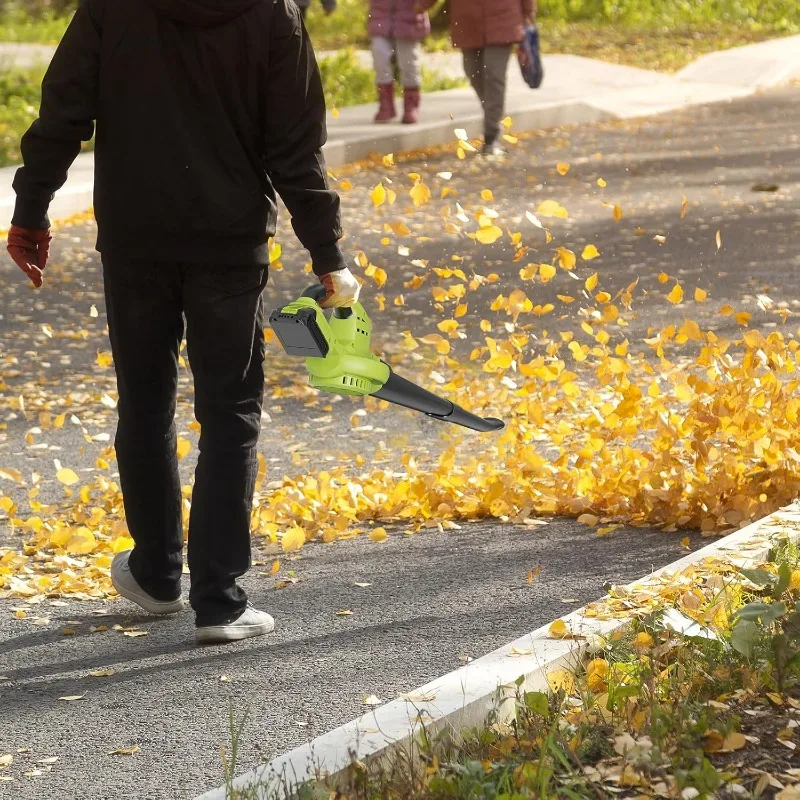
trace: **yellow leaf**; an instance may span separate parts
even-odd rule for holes
[[[604,188],[607,186],[607,182],[601,177],[597,179],[597,184],[600,188]]]
[[[567,219],[569,215],[566,209],[557,202],[553,200],[544,200],[537,208],[537,214],[540,216]]]
[[[556,275],[557,271],[555,267],[551,265],[547,264],[540,264],[539,267],[539,274],[543,283],[547,283]]]
[[[573,675],[566,670],[556,670],[548,674],[547,678],[550,689],[554,692],[562,692],[569,695],[575,693],[575,681]]]
[[[6,468],[0,468],[0,478],[12,481],[18,483],[25,483],[21,473],[17,469],[5,467]]]
[[[640,654],[652,648],[654,641],[652,637],[648,632],[640,631],[635,637],[633,643],[634,650]]]
[[[691,543],[690,537],[687,536],[680,540],[680,545],[686,549],[690,549]]]
[[[586,667],[587,679],[587,684],[590,690],[596,694],[606,691],[607,687],[607,682],[610,671],[610,664],[606,659],[600,658],[595,658],[588,662]]]
[[[562,639],[569,636],[569,631],[563,620],[557,619],[548,627],[548,637]]]
[[[113,357],[111,353],[107,351],[99,351],[97,354],[97,364],[101,367],[110,367],[113,363]]]
[[[747,743],[747,740],[743,734],[739,732],[731,732],[724,738],[720,752],[731,752],[745,747]]]
[[[178,437],[177,444],[177,454],[179,459],[182,459],[186,457],[190,451],[192,446],[191,441],[187,439],[182,437]]]
[[[570,169],[570,164],[563,162],[559,162],[556,167],[556,169],[559,175],[564,176],[568,173]]]
[[[669,281],[669,276],[668,274],[664,272],[660,272],[658,276],[658,279],[659,283],[664,284]]]
[[[384,527],[379,527],[372,530],[369,535],[369,539],[374,542],[384,542],[387,538],[387,533]]]
[[[566,270],[570,270],[574,269],[577,260],[574,252],[564,247],[559,247],[557,250],[560,266]]]
[[[481,197],[484,201],[489,202],[493,200],[493,192],[488,189],[483,189],[481,192]]]
[[[384,166],[389,167],[394,166],[394,157],[392,152],[383,156],[382,161]]]
[[[590,292],[596,288],[598,281],[598,274],[599,273],[595,272],[587,278],[584,285],[586,290]]]
[[[272,241],[269,252],[269,258],[270,264],[275,264],[280,258],[282,254],[282,247],[279,243]]]
[[[133,548],[134,546],[134,541],[130,536],[122,535],[123,536],[118,536],[112,541],[111,546],[112,553],[117,554]]]
[[[717,247],[717,251],[718,253],[722,246],[721,230],[717,230],[715,237],[716,247]]]
[[[616,203],[613,208],[612,216],[615,221],[620,221],[623,217],[623,211],[621,207]]]
[[[598,250],[594,244],[588,244],[584,249],[582,253],[582,259],[587,261],[592,260],[600,256],[600,254]]]
[[[405,236],[410,235],[411,232],[407,225],[403,222],[393,222],[389,224],[391,229],[396,235],[401,236]]]
[[[141,748],[137,745],[133,745],[133,746],[125,748],[118,748],[112,751],[108,751],[108,755],[132,755],[138,752]]]
[[[688,210],[688,205],[689,205],[687,197],[682,195],[682,199],[680,213],[680,218],[683,219],[685,218]]]
[[[56,474],[56,479],[63,484],[67,486],[72,486],[79,482],[79,477],[72,469],[66,468],[60,468]]]
[[[75,555],[87,554],[93,551],[97,545],[96,539],[92,531],[85,527],[80,527],[75,531],[70,539],[66,542],[65,549],[68,553]]]
[[[277,574],[280,570],[280,561],[276,559],[273,563],[270,569],[270,574],[272,575]]]
[[[281,545],[284,552],[291,552],[299,550],[306,541],[305,531],[301,528],[297,526],[293,526],[284,533],[281,539]]]
[[[443,332],[449,334],[454,332],[459,328],[459,324],[455,319],[451,319],[441,321],[437,324],[437,328]]]
[[[683,299],[683,290],[680,284],[676,283],[675,285],[668,295],[667,298],[670,302],[677,305],[681,303]]]
[[[410,194],[413,204],[417,207],[419,207],[430,201],[431,193],[428,187],[420,180],[411,189]]]
[[[383,183],[378,183],[373,189],[370,194],[370,197],[375,207],[379,206],[386,202],[387,197],[385,188]]]
[[[698,287],[694,291],[694,300],[697,302],[704,302],[707,298],[708,294],[707,291],[702,289]]]
[[[502,235],[502,229],[494,225],[482,227],[476,232],[475,237],[481,244],[487,245],[496,242]]]

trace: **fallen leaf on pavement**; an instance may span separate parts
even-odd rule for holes
[[[119,748],[115,750],[108,752],[108,755],[132,755],[139,751],[140,747],[137,745],[133,745],[126,748]]]

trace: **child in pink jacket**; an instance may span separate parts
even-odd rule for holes
[[[421,77],[421,40],[430,33],[430,22],[426,10],[435,4],[436,0],[370,0],[368,32],[372,41],[372,50],[379,100],[379,109],[375,119],[375,123],[385,123],[397,117],[394,101],[394,77],[392,65],[392,55],[396,57],[404,89],[404,111],[402,122],[406,124],[418,123],[419,117]]]

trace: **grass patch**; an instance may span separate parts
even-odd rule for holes
[[[800,32],[800,13],[794,0],[618,0],[539,0],[539,15],[544,53],[568,53],[631,66],[669,72],[675,71],[705,53]],[[369,48],[367,32],[368,0],[340,0],[334,14],[325,15],[320,3],[314,0],[308,12],[307,25],[318,50],[334,50],[351,47]],[[71,15],[54,13],[45,3],[39,13],[11,4],[0,15],[0,41],[54,43],[60,40]],[[451,49],[446,17],[440,17],[440,23],[423,45],[429,52]]]
[[[675,72],[707,53],[764,41],[785,34],[784,29],[760,25],[736,25],[729,23],[700,23],[693,25],[685,23],[672,27],[619,26],[586,21],[570,22],[545,20],[542,24],[542,43],[545,59],[548,53],[570,54],[633,67],[669,73]]]
[[[19,149],[21,137],[38,114],[41,81],[44,74],[44,68],[0,71],[0,167],[18,163],[21,157]]]
[[[0,167],[15,165],[21,161],[20,142],[22,136],[37,116],[41,94],[41,83],[45,70],[43,66],[29,69],[16,69],[0,71]],[[362,66],[353,50],[344,50],[334,56],[319,59],[327,101],[330,108],[338,108],[375,101],[375,84],[373,71]],[[426,69],[423,72],[423,91],[429,92],[461,86],[466,83]]]
[[[605,641],[593,642],[592,652],[572,671],[551,674],[549,692],[525,691],[521,681],[513,719],[489,719],[485,728],[471,731],[457,741],[421,741],[413,763],[406,757],[387,767],[354,763],[346,787],[333,790],[322,781],[300,787],[297,797],[345,800],[445,800],[468,797],[477,800],[579,800],[616,797],[661,798],[795,798],[800,790],[800,770],[793,767],[793,753],[800,736],[800,572],[796,547],[779,546],[770,563],[758,569],[740,570],[721,562],[703,562],[660,584],[661,609],[642,614],[630,627]],[[236,794],[228,778],[229,798],[272,797],[271,792]],[[615,590],[629,602],[632,589]],[[615,600],[614,590],[606,602],[612,611]]]
[[[0,14],[0,41],[5,42],[56,44],[60,40],[71,18],[72,14],[57,14],[45,8],[38,14],[31,14],[27,9],[8,3]]]

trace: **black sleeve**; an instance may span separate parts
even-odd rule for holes
[[[311,256],[314,272],[318,275],[344,268],[346,264],[338,244],[342,234],[339,209],[340,203],[338,194],[329,188],[325,163],[321,148],[326,140],[326,109],[321,77],[314,53],[297,7],[292,0],[274,0],[270,41],[264,126],[265,134],[265,166],[272,182],[291,214],[294,231]]]
[[[27,228],[40,229],[49,227],[48,208],[54,194],[66,182],[68,170],[81,149],[81,142],[90,140],[93,135],[97,101],[100,42],[100,31],[90,13],[89,0],[83,0],[60,43],[43,80],[39,117],[22,137],[21,150],[24,166],[17,170],[13,183],[17,198],[12,224]]]

